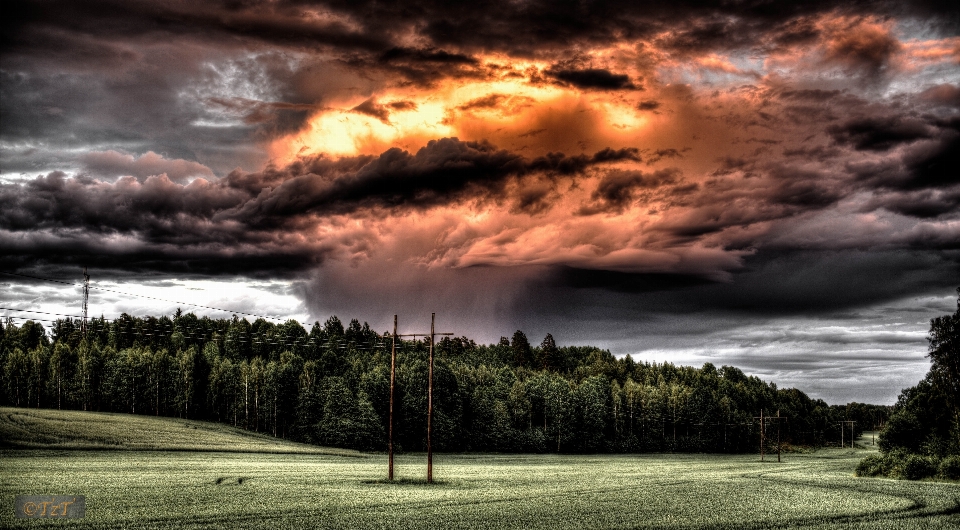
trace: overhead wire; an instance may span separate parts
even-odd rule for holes
[[[243,315],[275,320],[282,321],[291,320],[279,317],[255,314],[204,305],[166,299],[133,293],[131,293],[90,285],[90,289],[118,294],[143,298],[171,303],[203,308]],[[81,287],[83,284],[47,278],[6,271],[0,271],[0,274],[3,274],[28,278],[67,285]],[[308,325],[304,323],[299,323],[302,325]]]

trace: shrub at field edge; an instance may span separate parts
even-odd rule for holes
[[[960,455],[952,455],[954,456],[949,456],[943,459],[940,463],[937,476],[943,479],[956,480],[960,480]]]

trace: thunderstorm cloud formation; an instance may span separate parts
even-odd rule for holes
[[[520,328],[535,339],[551,332],[560,344],[595,344],[645,361],[729,365],[831,401],[888,402],[927,372],[925,332],[930,318],[952,311],[960,266],[960,13],[952,2],[789,2],[335,2],[12,1],[5,3],[0,55],[0,266],[8,272],[69,280],[85,265],[98,276],[158,285],[189,280],[251,286],[277,281],[303,319],[359,318],[384,331],[395,313],[417,318],[434,311],[459,333],[489,343]],[[46,291],[22,277],[10,277],[0,301],[38,308]],[[256,297],[244,297],[234,309],[257,313]],[[107,304],[98,309],[110,318],[125,306]]]

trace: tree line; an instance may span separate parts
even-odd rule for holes
[[[18,326],[8,318],[0,327],[3,405],[149,414],[215,421],[296,441],[366,450],[385,450],[389,408],[391,336],[353,318],[346,327],[336,316],[307,330],[293,319],[278,325],[262,319],[213,319],[179,311],[172,317],[135,317],[125,314],[110,322],[101,317],[87,321],[85,335],[78,319],[57,319],[50,333],[31,320]],[[634,361],[630,356],[616,358],[609,351],[589,346],[558,346],[550,334],[534,346],[520,330],[494,344],[480,345],[466,337],[446,337],[435,345],[433,447],[441,451],[571,452],[755,452],[760,448],[760,413],[787,416],[780,428],[780,439],[788,446],[838,445],[842,437],[839,421],[856,420],[855,434],[885,423],[889,407],[863,404],[829,405],[796,389],[780,389],[734,367],[705,364],[700,368]],[[402,452],[425,450],[428,341],[398,340],[395,403],[395,447]],[[766,425],[768,450],[775,450],[777,426]]]
[[[868,476],[889,476],[898,478],[919,479],[934,476],[954,480],[960,479],[960,288],[958,288],[957,312],[932,319],[928,336],[928,355],[932,365],[926,376],[917,385],[903,390],[899,396],[886,427],[880,434],[878,444],[882,454],[865,458],[858,467],[857,474]]]

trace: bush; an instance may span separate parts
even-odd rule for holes
[[[918,480],[924,478],[933,476],[936,472],[936,463],[928,457],[915,454],[910,454],[895,464],[891,474],[896,478],[911,480]]]
[[[886,476],[888,469],[887,458],[881,455],[870,455],[861,460],[858,464],[855,470],[855,476],[862,477]]]
[[[960,480],[960,455],[955,455],[953,456],[948,456],[941,461],[938,472],[938,477],[946,479],[956,480]]]
[[[904,450],[910,452],[920,452],[923,432],[920,422],[914,414],[906,411],[902,411],[892,415],[878,439],[878,446],[882,452],[889,452],[899,450]]]

